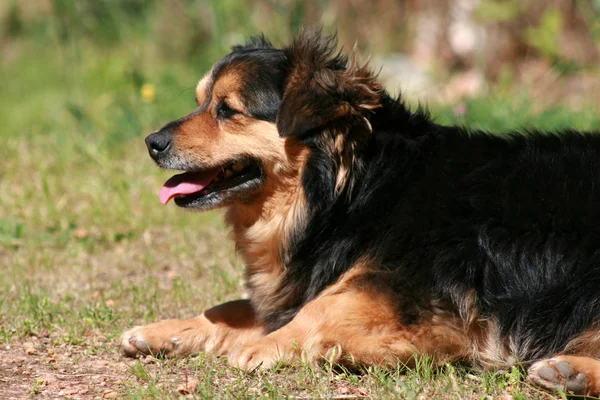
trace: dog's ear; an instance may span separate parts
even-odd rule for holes
[[[289,72],[277,118],[277,127],[281,137],[303,136],[320,130],[337,123],[347,123],[351,120],[364,120],[363,115],[365,111],[379,107],[379,103],[381,87],[367,65],[360,66],[357,61],[357,56],[353,54],[350,60],[343,54],[337,51],[335,37],[322,37],[319,32],[303,32],[294,41],[292,45],[284,50],[289,64]]]

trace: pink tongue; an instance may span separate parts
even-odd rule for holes
[[[215,169],[203,172],[188,172],[176,175],[167,180],[161,189],[159,195],[159,199],[162,204],[166,204],[174,197],[178,195],[185,195],[199,192],[209,185],[221,170],[221,168],[217,168]]]

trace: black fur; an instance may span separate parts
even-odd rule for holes
[[[270,42],[261,36],[254,38],[247,44],[243,46],[234,46],[233,51],[213,67],[213,83],[223,73],[228,70],[237,68],[237,72],[246,76],[240,76],[244,81],[245,85],[242,95],[245,102],[246,109],[250,116],[258,119],[275,122],[281,101],[282,86],[286,71],[284,67],[285,57],[281,50],[273,48]]]
[[[382,92],[380,98],[381,107],[360,112],[370,123],[373,133],[367,132],[365,143],[355,149],[355,162],[362,166],[352,171],[349,182],[339,194],[334,190],[339,166],[326,145],[329,129],[327,120],[300,128],[302,141],[311,148],[311,155],[302,179],[311,216],[307,226],[294,234],[286,259],[286,273],[280,290],[282,297],[293,292],[285,308],[265,317],[270,331],[275,330],[289,322],[300,308],[337,279],[363,256],[370,256],[382,270],[389,271],[400,319],[407,324],[416,324],[434,303],[447,305],[449,312],[457,315],[460,301],[470,293],[476,293],[476,306],[482,315],[498,319],[502,337],[511,337],[518,349],[517,357],[524,361],[552,355],[563,349],[568,341],[600,321],[600,136],[572,131],[548,133],[528,131],[492,135],[484,132],[436,125],[424,111],[412,112],[399,101]],[[248,98],[253,99],[254,115],[272,121],[292,117],[279,115],[289,77],[293,70],[293,47],[277,51],[264,39],[236,49],[222,64],[230,65],[237,60],[252,60],[252,79],[248,79]],[[321,93],[317,96],[300,97],[323,116],[336,98],[328,99]],[[346,69],[346,60],[331,54],[315,45],[331,59],[336,69]],[[350,125],[346,136],[366,126]],[[349,121],[337,121],[336,129]]]

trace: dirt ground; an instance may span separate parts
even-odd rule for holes
[[[127,372],[135,361],[122,358],[117,351],[101,351],[91,355],[86,346],[53,346],[51,337],[32,337],[29,341],[10,345],[5,345],[0,348],[0,393],[2,399],[24,399],[32,397],[39,399],[66,398],[116,398],[118,392],[129,377]],[[112,343],[107,343],[107,346],[112,347]]]

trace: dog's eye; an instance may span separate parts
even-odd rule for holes
[[[223,100],[221,100],[217,107],[217,117],[224,120],[230,118],[234,115],[239,113],[239,112],[233,109]]]

